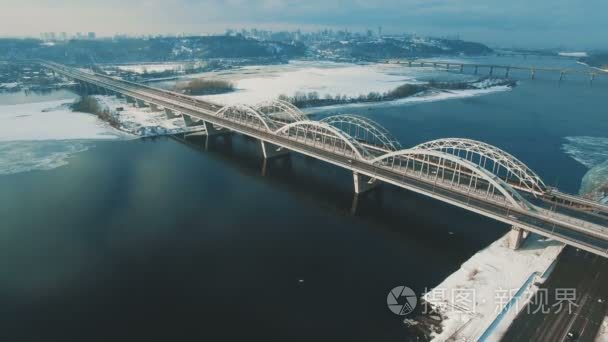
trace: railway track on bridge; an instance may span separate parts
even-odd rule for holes
[[[518,229],[536,233],[608,258],[608,219],[604,219],[608,207],[573,195],[561,196],[561,192],[546,188],[538,176],[513,156],[491,145],[466,139],[434,141],[407,149],[401,149],[383,128],[375,126],[373,122],[342,118],[333,122],[308,120],[296,107],[279,101],[254,107],[244,106],[222,106],[177,93],[98,74],[86,72],[47,61],[37,61],[42,65],[80,83],[82,87],[96,87],[110,94],[118,95],[181,115],[188,125],[204,125],[207,134],[233,132],[259,139],[265,158],[291,150],[352,171],[357,193],[382,182],[413,191],[511,225]],[[560,203],[566,206],[571,203],[598,214],[599,219],[595,221],[567,213],[548,210],[533,204],[522,196],[523,192],[534,197],[553,196],[564,200]],[[365,138],[338,126],[337,122],[351,124],[366,133]]]

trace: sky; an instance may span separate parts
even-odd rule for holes
[[[41,32],[96,32],[98,36],[110,36],[116,34],[166,34],[189,33],[196,34],[221,33],[228,29],[252,28],[280,30],[301,29],[307,31],[327,28],[362,31],[382,26],[385,33],[412,33],[424,36],[450,36],[459,35],[462,39],[483,42],[494,46],[517,47],[564,47],[582,49],[608,49],[608,0],[349,0],[144,0],[140,1],[118,0],[0,0],[0,36],[30,36],[39,37]]]

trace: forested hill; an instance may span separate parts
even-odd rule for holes
[[[34,58],[40,58],[76,64],[105,63],[121,63],[147,61],[172,61],[209,58],[291,58],[303,56],[307,49],[302,43],[288,43],[258,40],[236,36],[202,36],[183,38],[155,38],[147,39],[135,38],[113,39],[83,40],[71,40],[63,42],[46,43],[36,39],[0,39],[0,59],[13,60],[20,60]]]
[[[99,39],[75,39],[64,41],[44,41],[36,39],[0,39],[0,59],[9,60],[20,60],[38,58],[52,60],[63,63],[84,65],[103,63],[162,62],[220,58],[243,59],[264,59],[269,62],[301,58],[356,62],[361,61],[376,61],[389,58],[410,58],[436,56],[483,55],[491,53],[492,49],[483,44],[455,39],[423,38],[408,36],[382,37],[371,37],[358,35],[340,36],[317,36],[310,35],[300,40],[289,36],[285,37],[277,36],[282,40],[263,39],[238,35],[218,35],[214,36]]]

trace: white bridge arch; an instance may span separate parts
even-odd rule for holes
[[[249,106],[245,105],[230,105],[223,107],[214,114],[217,116],[224,117],[245,124],[262,128],[269,132],[273,132],[277,129],[277,125],[264,114]]]
[[[326,117],[320,121],[325,122],[340,129],[358,141],[362,141],[368,144],[386,151],[396,151],[402,149],[401,144],[393,137],[389,131],[379,124],[372,120],[362,116],[350,114],[343,114]]]
[[[289,122],[304,121],[308,120],[307,116],[297,107],[290,103],[286,101],[280,100],[275,100],[271,101],[263,102],[252,107],[259,112],[266,114],[267,117],[272,117],[273,120],[285,121]],[[286,118],[281,117],[280,115],[284,115]]]
[[[414,149],[421,149],[441,151],[459,156],[476,164],[502,178],[508,183],[520,187],[524,188],[534,193],[543,193],[548,189],[540,177],[525,164],[512,155],[499,148],[486,143],[474,140],[462,138],[445,138],[431,141],[420,144],[414,147]]]
[[[416,148],[412,148],[388,153],[370,160],[370,163],[392,168],[402,172],[432,178],[437,181],[441,173],[442,181],[446,175],[446,169],[451,173],[451,183],[461,185],[461,175],[466,176],[465,183],[468,178],[468,186],[469,190],[473,189],[479,193],[478,180],[487,182],[486,186],[481,192],[485,192],[486,198],[494,194],[496,190],[501,193],[505,200],[516,206],[529,211],[535,207],[530,203],[508,184],[497,176],[478,165],[458,156],[440,151]],[[450,163],[449,168],[446,168],[446,162]],[[421,170],[416,170],[419,164]]]
[[[331,146],[333,151],[342,150],[344,155],[348,155],[345,149],[349,149],[352,156],[360,160],[365,160],[370,157],[369,153],[365,147],[359,142],[344,132],[333,126],[323,122],[317,121],[307,120],[292,123],[284,126],[274,132],[278,135],[284,135],[297,141],[301,140],[313,146],[319,145],[324,147]]]

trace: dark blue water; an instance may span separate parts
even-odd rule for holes
[[[400,318],[386,308],[387,291],[398,285],[407,285],[419,293],[441,282],[467,259],[505,233],[507,226],[390,186],[354,199],[350,173],[309,158],[296,155],[264,164],[257,142],[238,136],[205,141],[193,139],[188,143],[169,138],[97,143],[89,151],[75,155],[67,165],[56,169],[0,176],[0,311],[3,337],[12,341],[205,340],[297,340],[402,341],[412,336]],[[452,136],[479,139],[501,147],[519,157],[551,184],[575,193],[586,170],[562,151],[563,137],[581,135],[606,136],[608,121],[602,106],[607,88],[582,82],[558,82],[548,80],[524,81],[512,91],[471,98],[412,105],[361,107],[339,110],[369,116],[389,128],[406,147],[432,139]]]

